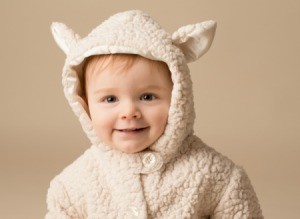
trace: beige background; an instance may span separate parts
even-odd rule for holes
[[[5,0],[0,2],[1,42],[1,65],[0,150],[0,218],[42,218],[46,211],[45,197],[50,180],[90,146],[76,119],[63,96],[60,75],[65,56],[52,39],[49,27],[52,21],[61,21],[66,23],[82,36],[86,35],[89,31],[113,13],[130,9],[141,9],[147,11],[167,30],[172,32],[181,26],[210,19],[218,20],[218,27],[214,43],[210,51],[200,60],[190,65],[194,82],[194,87],[197,116],[195,128],[196,133],[207,143],[226,155],[246,169],[253,183],[266,218],[298,218],[300,213],[300,160],[300,142],[299,138],[300,128],[300,75],[300,0],[294,0],[262,0],[245,1],[239,0],[217,1],[178,1],[174,0],[154,1],[139,0],[133,1],[68,0],[34,1]]]

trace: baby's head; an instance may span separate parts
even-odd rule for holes
[[[168,67],[164,62],[151,60],[138,55],[128,54],[113,54],[105,55],[92,56],[87,59],[84,66],[84,90],[90,116],[94,129],[101,140],[108,145],[116,149],[126,153],[135,153],[144,150],[155,142],[164,132],[167,122],[170,105],[172,88],[173,84],[171,79],[171,75]]]
[[[173,158],[187,137],[193,135],[193,128],[195,116],[191,78],[189,72],[188,63],[195,61],[208,51],[213,39],[217,22],[209,21],[183,26],[171,33],[166,31],[146,13],[138,10],[133,10],[115,14],[96,27],[86,37],[81,37],[70,28],[62,23],[53,23],[51,28],[55,40],[59,46],[65,53],[67,57],[63,70],[63,79],[64,93],[72,109],[78,118],[83,129],[93,146],[100,149],[101,153],[110,153],[114,148],[127,153],[132,153],[128,157],[134,157],[138,160],[146,147],[155,154],[157,159],[161,159],[166,162]],[[83,70],[83,64],[86,71],[85,81],[86,89],[81,89]],[[82,100],[84,90],[86,90],[86,101]],[[125,54],[139,54],[137,55],[123,55]]]

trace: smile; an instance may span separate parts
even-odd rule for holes
[[[125,129],[116,129],[117,131],[127,133],[133,133],[140,132],[144,130],[149,128],[150,127],[145,127],[143,128],[139,128]]]

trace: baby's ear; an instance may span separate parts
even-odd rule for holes
[[[59,47],[63,50],[66,55],[69,53],[71,47],[73,47],[77,42],[80,38],[81,37],[72,30],[73,29],[68,28],[65,24],[56,22],[53,22],[51,26],[51,30],[55,40]]]
[[[176,45],[181,49],[185,56],[187,63],[192,62],[196,60],[206,53],[210,47],[213,40],[216,28],[217,25],[215,21],[207,21],[203,22],[191,25],[184,26],[180,28],[172,34],[172,40],[175,45]]]

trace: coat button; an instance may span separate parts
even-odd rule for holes
[[[150,168],[154,166],[156,162],[156,158],[154,154],[152,153],[145,153],[143,156],[143,157],[142,161],[145,167]]]
[[[130,208],[130,209],[133,216],[138,217],[139,216],[139,212],[137,207],[133,206]]]
[[[140,154],[140,155],[142,166],[139,173],[146,174],[151,173],[158,170],[162,168],[163,164],[163,162],[162,158],[159,153],[158,153],[151,151],[145,151],[141,153]]]

